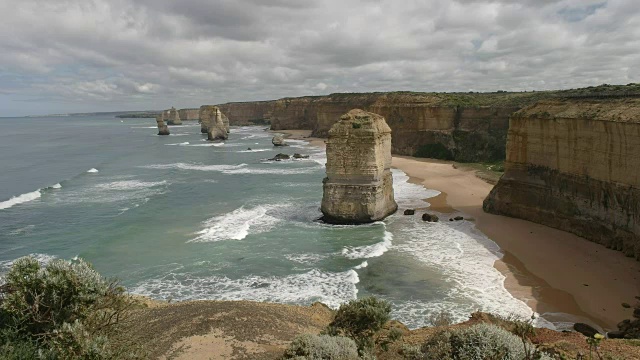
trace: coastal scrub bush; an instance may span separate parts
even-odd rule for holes
[[[336,314],[334,319],[329,325],[325,332],[330,335],[335,336],[339,335],[346,336],[354,340],[361,355],[371,352],[377,343],[384,347],[390,341],[395,340],[386,338],[378,342],[374,337],[390,319],[391,307],[389,302],[372,297],[368,297],[360,299],[354,300],[341,305]]]
[[[284,354],[283,359],[308,360],[359,360],[357,347],[354,341],[348,338],[340,336],[316,335],[305,334],[295,338],[287,349]]]
[[[522,360],[527,359],[527,355],[519,337],[504,329],[495,325],[483,323],[480,323],[473,326],[442,331],[436,334],[425,343],[421,348],[422,356],[421,360],[465,360],[488,359],[513,360]],[[548,356],[542,353],[536,353],[532,359],[550,359]]]
[[[84,260],[71,261],[55,260],[43,266],[34,257],[24,257],[15,261],[11,269],[4,278],[0,287],[0,343],[2,349],[12,353],[13,358],[18,359],[23,352],[33,352],[29,358],[64,359],[80,358],[95,359],[138,358],[138,351],[123,345],[117,349],[109,344],[108,338],[116,331],[115,326],[125,318],[134,303],[117,281],[105,279]]]

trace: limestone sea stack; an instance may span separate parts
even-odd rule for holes
[[[182,122],[178,111],[173,107],[171,109],[167,110],[167,120],[168,118],[167,124],[170,125],[182,125]]]
[[[224,140],[228,139],[228,133],[225,125],[223,119],[223,115],[217,106],[205,105],[200,108],[201,131],[205,128],[208,135],[208,140]]]
[[[382,116],[358,109],[354,109],[341,116],[339,121],[331,127],[328,136],[326,151],[327,157],[326,171],[327,175],[323,182],[323,196],[321,208],[324,222],[336,224],[352,224],[369,223],[383,219],[397,210],[397,205],[394,199],[393,182],[391,171],[391,130]]]
[[[222,121],[224,125],[225,131],[226,129],[227,134],[230,133],[230,124],[229,119],[225,114],[221,112],[222,117]]]
[[[162,115],[158,115],[156,118],[158,130],[159,130],[158,135],[170,135],[169,129],[165,123]]]

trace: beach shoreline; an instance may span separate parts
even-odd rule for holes
[[[482,208],[482,202],[493,186],[477,176],[473,169],[455,166],[452,162],[393,155],[392,166],[406,173],[412,182],[442,192],[437,196],[427,200],[431,205],[429,209],[443,214],[460,213],[468,220],[475,222],[475,227],[500,247],[503,257],[495,262],[494,267],[505,276],[504,286],[514,297],[522,301],[548,321],[556,323],[585,322],[607,331],[615,330],[617,323],[631,316],[630,310],[622,307],[623,302],[632,303],[640,293],[640,262],[626,257],[620,252],[609,249],[572,234],[528,221],[485,213]],[[309,130],[279,130],[275,132],[288,134],[290,139],[302,139],[314,146],[325,147],[325,139],[310,137]]]

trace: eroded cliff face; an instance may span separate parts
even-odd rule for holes
[[[187,108],[189,109],[182,109],[178,110],[179,116],[182,121],[195,121],[199,120],[199,109]]]
[[[321,207],[325,222],[340,224],[348,224],[367,223],[383,219],[397,210],[397,205],[394,199],[393,182],[391,171],[391,130],[382,116],[355,109],[340,117],[340,121],[331,128],[326,148],[327,158],[327,176],[323,182],[323,197]]]
[[[230,103],[218,105],[220,109],[229,119],[232,124],[237,126],[240,125],[258,125],[269,124],[275,101],[259,101],[255,102],[242,102]]]
[[[571,232],[606,246],[623,252],[640,260],[640,98],[607,98],[599,99],[582,98],[539,102],[512,115],[508,134],[506,172],[484,202],[484,211],[525,219]]]
[[[488,105],[453,105],[446,94],[394,93],[371,93],[367,94],[334,94],[326,96],[288,98],[267,102],[223,104],[219,106],[229,117],[233,125],[244,125],[256,119],[270,122],[272,130],[302,129],[313,130],[312,136],[327,137],[330,127],[337,122],[341,115],[354,108],[360,108],[383,116],[393,131],[392,150],[394,154],[446,159],[470,162],[500,160],[504,159],[509,115],[521,108],[510,104]]]

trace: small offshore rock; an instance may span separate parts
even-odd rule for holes
[[[611,339],[622,339],[625,337],[625,333],[622,331],[612,331],[607,333],[607,337]]]
[[[249,148],[246,149],[250,151],[252,150],[249,146]]]
[[[298,159],[308,159],[309,157],[309,155],[303,155],[298,153],[294,153],[293,158]]]
[[[415,214],[415,210],[413,209],[407,209],[405,210],[404,211],[404,215],[413,215]]]
[[[587,324],[581,323],[575,323],[574,326],[574,330],[590,338],[599,333],[596,329],[591,326]]]
[[[290,159],[290,156],[288,154],[284,154],[280,153],[276,155],[272,158],[267,160],[272,161],[277,161],[286,160]]]
[[[285,140],[283,136],[281,135],[277,135],[272,138],[272,144],[275,146],[288,146],[285,142]]]
[[[434,214],[433,214],[426,213],[422,215],[422,220],[426,222],[438,222],[439,220],[438,216],[437,216]]]
[[[160,115],[156,117],[156,118],[158,130],[158,135],[170,135],[170,133],[168,127],[165,123],[164,120],[164,116]]]
[[[464,217],[460,216],[458,216],[454,217],[455,222],[456,221],[459,221],[464,220]]]

